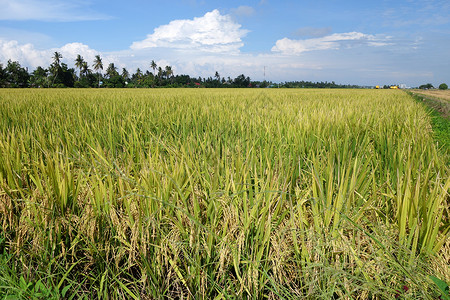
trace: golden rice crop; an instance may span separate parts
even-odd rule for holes
[[[119,298],[182,298],[195,299],[256,298],[391,298],[400,293],[409,298],[437,298],[438,290],[427,277],[432,274],[449,282],[449,198],[450,176],[447,152],[442,152],[434,145],[428,113],[404,92],[391,90],[169,89],[112,90],[102,89],[18,90],[2,89],[0,96],[0,295],[60,297]]]

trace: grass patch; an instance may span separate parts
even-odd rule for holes
[[[433,130],[435,140],[438,144],[438,146],[441,150],[448,158],[450,154],[450,101],[448,100],[440,99],[433,96],[423,94],[414,92],[408,92],[416,101],[425,105],[430,114],[431,118],[431,123]],[[447,165],[450,162],[447,158]]]

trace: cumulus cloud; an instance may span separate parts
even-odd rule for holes
[[[28,20],[51,21],[80,21],[106,19],[111,18],[105,15],[91,11],[90,11],[86,1],[78,1],[80,0],[70,1],[44,0],[0,0],[0,20]]]
[[[83,58],[86,61],[90,64],[94,61],[95,57],[99,52],[95,50],[84,44],[75,42],[76,43],[70,43],[66,44],[60,48],[54,49],[52,50],[56,51],[60,52],[64,58],[71,62],[74,61],[78,54],[80,54]]]
[[[19,61],[22,66],[31,68],[30,72],[38,66],[47,67],[52,63],[53,52],[57,51],[61,53],[63,57],[62,61],[73,68],[75,58],[79,54],[92,66],[95,55],[99,54],[103,60],[104,68],[111,62],[120,69],[125,66],[131,74],[137,69],[153,71],[150,67],[151,60],[155,60],[158,66],[164,67],[169,64],[176,74],[188,74],[193,77],[206,77],[213,76],[217,70],[221,76],[234,78],[242,73],[254,80],[261,80],[286,81],[295,80],[330,81],[335,80],[344,83],[369,84],[373,82],[376,75],[381,73],[385,81],[400,82],[401,78],[397,77],[387,77],[390,71],[398,69],[398,54],[407,51],[398,48],[402,45],[410,51],[410,41],[395,40],[395,47],[387,47],[383,50],[378,48],[374,51],[370,48],[392,42],[394,38],[386,36],[370,35],[355,32],[336,34],[318,38],[299,40],[292,40],[286,39],[284,44],[278,41],[272,52],[262,53],[229,52],[225,54],[221,52],[198,51],[198,47],[187,47],[182,51],[178,48],[151,47],[139,49],[128,49],[112,52],[100,52],[82,43],[69,43],[59,47],[40,48],[33,43],[24,43],[13,40],[8,40],[0,37],[0,63],[5,64],[8,59]],[[421,67],[407,61],[402,69],[406,72],[426,71],[429,66],[429,61]],[[344,55],[339,51],[331,51],[326,55],[316,50],[337,49],[341,48],[350,51]],[[356,45],[366,45],[363,51],[347,49]],[[390,55],[394,49],[399,49],[394,56]],[[375,74],[377,68],[384,70]],[[423,56],[418,52],[417,57]]]
[[[99,52],[82,43],[68,43],[61,47],[41,50],[36,49],[34,45],[30,43],[22,44],[14,40],[0,40],[0,62],[4,63],[8,60],[17,61],[24,66],[35,68],[38,66],[46,67],[52,63],[52,59],[54,52],[58,52],[62,54],[62,61],[73,67],[75,59],[79,53],[89,65],[92,65],[95,57]],[[116,59],[118,58],[113,55],[102,55],[103,59],[103,64],[106,65],[113,62],[120,66],[125,65]]]
[[[130,48],[136,50],[140,49],[160,47],[182,49],[193,49],[211,52],[238,52],[243,45],[242,39],[249,31],[241,29],[241,25],[232,20],[231,16],[227,15],[221,15],[218,10],[214,10],[205,14],[204,16],[186,20],[175,20],[166,25],[159,26],[142,41],[134,42]]]
[[[13,61],[18,61],[22,64],[28,66],[35,67],[46,64],[48,60],[45,57],[45,53],[48,51],[39,50],[35,49],[34,45],[29,43],[25,44],[21,44],[14,40],[7,41],[3,40],[0,40],[0,61],[4,62],[10,59]]]
[[[305,52],[319,50],[339,49],[344,45],[349,47],[355,44],[363,44],[371,46],[383,46],[389,44],[387,41],[387,37],[382,38],[374,35],[371,35],[358,32],[350,32],[348,33],[337,33],[323,37],[299,40],[293,40],[288,38],[284,38],[277,41],[275,45],[271,50],[274,52],[290,55],[297,55]]]

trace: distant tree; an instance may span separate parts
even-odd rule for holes
[[[156,72],[157,65],[155,61],[153,59],[150,66],[153,70],[153,74],[156,75],[155,70]]]
[[[21,66],[19,62],[15,61],[8,60],[7,65],[5,69],[6,77],[6,85],[9,87],[27,87],[30,77],[27,70]]]
[[[47,79],[48,72],[47,70],[42,68],[43,67],[38,66],[32,73],[31,75],[30,82],[32,87],[45,87],[49,85],[48,78]]]
[[[53,57],[53,63],[54,64],[50,65],[50,71],[52,74],[52,85],[56,83],[55,82],[59,80],[58,76],[61,72],[61,64],[60,64],[62,57],[61,53],[55,51]]]
[[[64,57],[62,57],[61,53],[57,52],[54,52],[53,59],[54,64],[60,66],[60,60]]]
[[[67,64],[63,63],[61,64],[62,76],[62,84],[67,87],[74,87],[75,77],[75,69],[73,68],[68,68]]]
[[[80,79],[82,75],[82,71],[83,65],[85,62],[83,58],[80,54],[78,54],[75,60],[75,65],[79,70],[79,75]]]
[[[184,87],[189,86],[194,83],[192,81],[192,80],[189,75],[176,75],[174,78],[174,84],[179,87]]]
[[[444,83],[443,83],[439,85],[439,89],[442,90],[447,90],[448,89],[448,85]]]
[[[67,64],[63,63],[62,63],[58,66],[53,65],[53,69],[57,70],[56,76],[53,77],[52,84],[53,87],[74,87],[75,79],[76,76],[74,68],[68,68]]]
[[[165,69],[165,74],[167,79],[171,79],[173,74],[173,71],[171,66],[166,66]]]
[[[135,73],[131,75],[131,81],[132,85],[130,86],[136,87],[140,87],[143,81],[143,75],[141,70],[139,69],[141,68],[137,68],[136,72]]]
[[[98,70],[103,70],[103,65],[102,60],[100,56],[101,55],[96,55],[95,58],[93,67],[96,72],[97,70],[98,80],[98,87],[100,87],[100,85],[101,71]]]
[[[221,79],[220,74],[216,71],[214,76],[214,80],[211,81],[212,88],[213,87],[220,87],[221,81],[220,81]]]
[[[117,71],[117,69],[114,64],[115,63],[111,63],[108,66],[107,70],[106,68],[106,74],[108,78],[109,78],[119,75]]]
[[[129,78],[130,74],[129,76],[129,73],[126,68],[122,68],[122,72],[121,75],[125,82],[128,82]]]
[[[251,81],[249,77],[245,77],[245,76],[246,75],[242,74],[238,76],[233,80],[233,85],[236,87],[249,87]]]
[[[5,87],[6,85],[7,76],[6,75],[6,69],[4,69],[2,64],[0,62],[0,87]]]
[[[90,74],[91,74],[91,69],[90,71],[89,66],[87,62],[85,61],[84,60],[81,68],[81,73],[85,76],[86,76]]]
[[[117,74],[110,77],[106,80],[105,85],[106,87],[111,88],[122,88],[125,86],[123,78],[117,72]]]
[[[163,69],[160,67],[158,67],[158,75],[157,75],[159,84],[160,86],[162,82],[162,78],[164,74],[164,73]]]
[[[346,85],[336,84],[334,81],[330,82],[322,82],[300,81],[294,81],[292,82],[286,82],[279,84],[275,85],[278,87],[287,88],[359,88],[359,86],[355,85]],[[266,82],[261,82],[259,87],[270,86],[274,87],[274,84]],[[390,89],[390,85],[385,85],[381,88],[386,89]],[[254,81],[254,84],[258,85],[258,83]]]
[[[110,63],[107,68],[106,71],[106,76],[107,80],[105,80],[105,87],[112,88],[120,88],[124,87],[124,82],[125,82],[121,75],[117,72],[117,68],[115,67],[114,63]]]
[[[419,89],[432,89],[434,88],[432,84],[430,83],[429,83],[419,86]]]
[[[141,72],[140,68],[137,68],[135,75],[138,77],[142,77],[143,75],[142,70]]]
[[[81,65],[80,72],[80,76],[79,80],[75,83],[75,87],[81,88],[85,88],[98,86],[98,81],[96,77],[92,72],[87,62],[83,60]]]

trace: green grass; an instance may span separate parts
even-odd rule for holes
[[[435,299],[442,293],[430,276],[449,282],[449,180],[448,154],[440,152],[433,139],[430,114],[402,91],[366,90],[105,90],[5,90],[0,90],[0,291],[1,297],[147,299],[176,298],[202,299],[267,298],[271,299],[332,298],[390,299],[398,295],[406,299]]]
[[[416,101],[425,105],[430,115],[431,119],[431,123],[433,130],[435,140],[438,144],[441,151],[445,153],[447,157],[450,150],[450,117],[448,113],[450,105],[449,101],[441,100],[434,98],[434,97],[421,94],[409,93]],[[447,164],[450,164],[450,161],[447,161]]]

